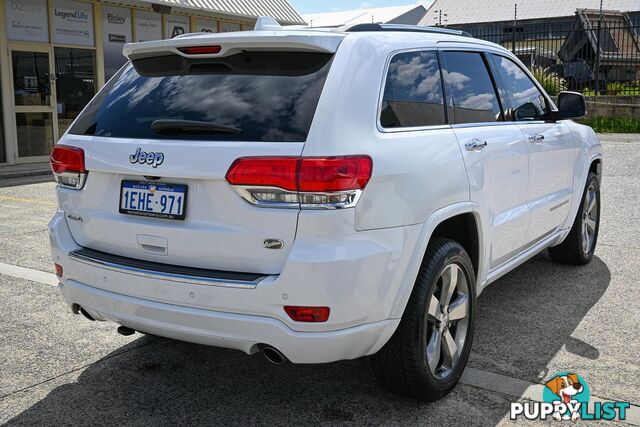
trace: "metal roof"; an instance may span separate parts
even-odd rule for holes
[[[212,12],[238,16],[238,17],[255,19],[261,16],[268,16],[272,17],[282,24],[304,24],[304,20],[287,0],[149,0],[144,2],[153,3],[165,4],[169,6],[191,9],[195,9],[207,12]]]
[[[518,20],[540,19],[564,17],[573,17],[578,9],[600,9],[600,0],[495,0],[472,0],[468,1],[452,0],[435,0],[435,1],[419,25],[433,25],[435,13],[440,10],[446,15],[446,25],[453,25],[512,21],[514,17],[514,4],[518,4]],[[624,12],[631,11],[640,11],[640,0],[603,0],[603,8],[609,10],[616,10]]]
[[[344,25],[352,25],[368,23],[389,23],[396,20],[404,15],[418,13],[417,18],[413,24],[417,24],[426,12],[426,8],[420,4],[409,4],[411,5],[376,8],[369,8],[323,13],[307,14],[303,15],[304,20],[312,27],[338,27]],[[412,22],[400,22],[409,24]]]

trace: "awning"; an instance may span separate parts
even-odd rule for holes
[[[151,4],[153,3],[175,7],[199,10],[212,13],[219,13],[238,16],[238,17],[255,19],[260,16],[268,16],[272,17],[282,24],[304,24],[304,20],[290,4],[287,0],[143,0],[143,2]]]

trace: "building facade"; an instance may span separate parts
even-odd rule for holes
[[[188,32],[218,32],[251,30],[258,16],[272,16],[284,25],[299,25],[305,22],[286,0],[254,0],[250,2],[239,0],[183,0],[179,3],[168,0],[157,0],[153,3],[135,0],[115,3],[89,0],[2,0],[0,11],[0,92],[2,110],[0,116],[0,165],[46,161],[53,145],[97,91],[126,61],[122,54],[122,48],[125,43],[168,38]]]

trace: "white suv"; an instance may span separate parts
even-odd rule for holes
[[[465,33],[429,28],[370,24],[332,31],[283,29],[269,19],[261,18],[253,32],[187,35],[178,38],[127,45],[123,51],[131,61],[116,74],[82,112],[54,150],[50,161],[57,181],[59,209],[50,224],[51,246],[62,293],[73,311],[90,319],[115,321],[121,334],[139,332],[264,355],[273,362],[322,363],[371,355],[390,389],[425,401],[446,395],[459,379],[470,353],[478,295],[487,285],[548,247],[554,260],[574,264],[590,262],[598,235],[602,148],[593,130],[567,119],[584,115],[585,103],[579,94],[565,92],[554,103],[515,56],[500,46],[469,37]]]

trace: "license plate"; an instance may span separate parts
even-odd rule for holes
[[[125,214],[179,220],[185,220],[185,214],[187,191],[187,185],[177,184],[131,181],[122,181],[121,186],[121,192],[119,212]]]

